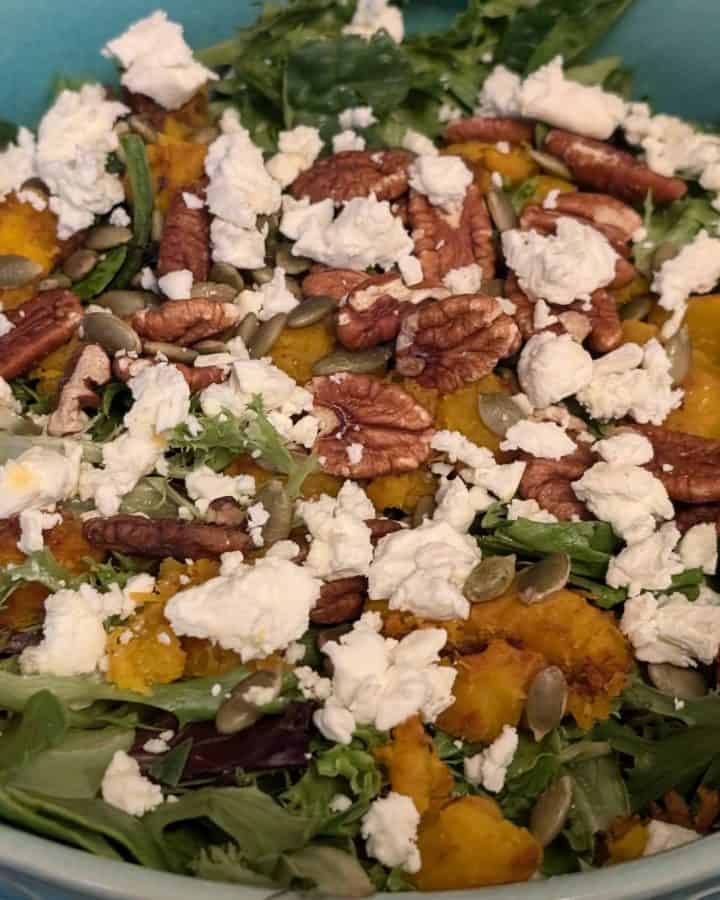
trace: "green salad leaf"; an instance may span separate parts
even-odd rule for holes
[[[64,707],[52,693],[46,690],[39,692],[30,698],[22,714],[13,718],[4,730],[0,744],[0,780],[7,779],[9,773],[21,769],[44,751],[51,749],[64,739],[68,726],[68,720]]]
[[[98,263],[89,275],[73,285],[73,292],[82,300],[90,300],[105,291],[122,267],[128,254],[128,249],[125,245],[108,250],[104,257]]]
[[[634,244],[633,251],[635,264],[640,271],[647,275],[651,272],[654,253],[658,246],[667,242],[679,249],[693,241],[702,229],[714,230],[720,223],[720,212],[714,208],[708,198],[688,196],[660,208],[655,209],[650,194],[645,204],[644,226],[647,233],[643,240]]]
[[[44,546],[43,550],[29,554],[22,563],[4,566],[0,572],[0,609],[9,596],[22,585],[33,582],[41,584],[48,588],[52,593],[65,588],[77,588],[83,580],[82,576],[74,575],[57,561],[49,548]]]
[[[132,217],[133,237],[126,249],[126,256],[113,281],[113,287],[117,289],[126,288],[135,274],[140,270],[146,249],[150,241],[153,209],[153,188],[151,174],[145,144],[138,135],[130,133],[122,135],[121,142],[125,160],[127,177],[130,184],[130,201],[132,208]]]
[[[614,819],[629,815],[630,807],[627,790],[621,774],[617,759],[612,754],[586,760],[569,766],[567,770],[572,779],[572,802],[569,814],[568,824],[565,829],[565,835],[573,849],[580,854],[593,854],[595,834],[607,830]]]
[[[213,881],[226,882],[258,887],[273,888],[277,886],[276,880],[252,870],[247,864],[248,860],[246,856],[237,844],[231,843],[223,846],[212,846],[202,849],[197,857],[189,862],[189,867],[193,874],[199,878]]]
[[[18,125],[5,119],[0,119],[0,151],[4,150],[7,146],[15,141],[17,137],[19,129]]]

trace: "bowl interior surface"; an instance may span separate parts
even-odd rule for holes
[[[158,7],[147,0],[128,0],[116,5],[100,0],[1,0],[4,40],[0,41],[0,117],[32,126],[49,103],[51,82],[62,75],[91,76],[106,80],[113,78],[113,66],[98,53],[104,43],[124,30],[133,21]],[[594,55],[620,54],[636,71],[636,97],[649,97],[656,109],[720,125],[718,46],[720,42],[720,0],[638,0],[597,49]],[[0,825],[0,896],[5,899],[71,900],[84,897],[138,900],[193,900],[200,895],[210,900],[266,897],[268,891],[191,880],[98,858]],[[720,835],[662,856],[588,874],[569,876],[556,880],[469,892],[483,900],[651,900],[720,900],[717,873]],[[254,20],[258,8],[249,0],[166,0],[161,5],[171,17],[183,23],[190,43],[198,47],[228,38],[235,27]],[[466,5],[462,0],[414,0],[407,15],[412,30],[433,30]]]

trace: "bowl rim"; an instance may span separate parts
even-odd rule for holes
[[[12,873],[28,876],[102,900],[172,900],[199,893],[208,900],[237,900],[241,896],[257,899],[271,897],[275,890],[198,879],[151,869],[125,862],[101,858],[84,851],[4,825],[0,825],[0,864]],[[428,896],[455,898],[474,897],[478,900],[534,900],[625,900],[632,884],[632,900],[651,900],[690,887],[696,891],[686,900],[699,900],[707,894],[708,881],[718,875],[718,849],[720,845],[720,834],[708,836],[690,844],[646,858],[605,869],[559,876],[547,880],[457,891],[429,892]],[[397,895],[379,894],[386,899]]]

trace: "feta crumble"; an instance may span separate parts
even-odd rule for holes
[[[199,467],[188,474],[185,480],[185,486],[189,496],[194,502],[199,512],[204,515],[212,501],[224,497],[229,497],[244,505],[254,495],[256,488],[255,480],[252,476],[246,475],[230,476],[218,473],[205,465]]]
[[[187,299],[191,297],[193,284],[193,273],[187,269],[183,269],[168,273],[158,279],[158,286],[163,294],[170,300]]]
[[[240,310],[240,315],[244,316],[250,313],[255,314],[261,322],[267,321],[276,315],[289,312],[299,304],[298,300],[288,289],[286,283],[286,274],[284,268],[278,267],[274,271],[272,280],[251,290],[242,290],[235,301]]]
[[[500,450],[520,450],[537,457],[552,459],[556,460],[571,454],[577,449],[576,445],[561,426],[554,422],[525,419],[514,424],[507,430],[505,438],[500,445]]]
[[[162,804],[163,800],[162,789],[141,774],[138,762],[122,750],[117,750],[114,755],[110,764],[104,773],[101,786],[102,798],[106,803],[131,815],[140,817]]]
[[[0,202],[4,201],[10,193],[20,190],[23,183],[34,175],[35,169],[35,137],[27,128],[21,127],[18,132],[16,143],[9,143],[4,150],[0,151]]]
[[[355,34],[369,40],[377,31],[385,30],[396,43],[401,43],[404,36],[404,24],[401,10],[389,4],[388,0],[359,0],[351,22],[343,28],[343,34]]]
[[[14,459],[10,459],[0,467],[0,518],[9,518],[30,509],[37,510],[53,508],[56,503],[69,499],[76,493],[78,483],[81,452],[80,447],[67,443],[65,453],[40,446],[32,447]]]
[[[473,174],[460,157],[423,154],[416,159],[409,169],[410,184],[413,189],[425,195],[433,206],[441,207],[448,212],[459,212],[468,189],[473,181]]]
[[[687,308],[687,301],[691,294],[710,292],[720,281],[720,238],[709,236],[706,230],[702,230],[691,243],[685,245],[675,257],[665,261],[655,274],[650,288],[660,295],[658,302],[661,307],[671,312],[671,318],[663,325],[662,332],[663,336],[668,337],[675,333],[681,324]]]
[[[588,352],[568,334],[557,335],[550,332],[545,332],[531,337],[522,349],[517,368],[518,379],[532,406],[536,408],[544,408],[577,393],[589,385],[593,376],[593,360]]]
[[[311,167],[321,152],[323,143],[317,128],[301,125],[287,131],[281,131],[278,136],[279,153],[271,158],[266,165],[267,172],[284,188],[291,184],[300,174]]]
[[[711,522],[697,524],[689,529],[682,538],[678,547],[679,554],[685,568],[700,568],[705,574],[715,575],[718,564],[718,537],[715,524]]]
[[[477,754],[465,758],[464,763],[465,778],[473,785],[481,785],[486,790],[492,793],[499,793],[504,785],[508,769],[517,750],[519,740],[517,729],[505,724],[500,734],[489,747]]]
[[[631,543],[616,556],[611,558],[606,575],[607,584],[612,587],[626,587],[629,595],[633,596],[644,590],[665,590],[672,585],[672,577],[685,569],[685,565],[675,550],[680,534],[673,523],[667,523],[651,534],[641,540]]]
[[[420,816],[412,800],[403,794],[392,791],[385,797],[374,800],[362,820],[361,833],[366,842],[366,848],[368,855],[377,859],[386,866],[392,868],[400,867],[409,873],[418,872],[422,866],[417,844],[417,833],[420,822]]]

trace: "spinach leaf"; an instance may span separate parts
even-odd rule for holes
[[[73,285],[73,292],[82,300],[89,300],[99,295],[106,289],[123,265],[128,254],[128,247],[122,246],[109,250],[88,276]]]
[[[153,207],[153,191],[151,175],[144,142],[137,134],[126,134],[121,137],[121,144],[125,155],[127,176],[130,184],[130,194],[129,198],[132,208],[133,238],[127,248],[126,257],[113,282],[113,286],[118,289],[127,287],[133,277],[141,268],[146,247],[150,242]]]
[[[372,755],[362,748],[358,741],[353,741],[349,746],[337,745],[315,754],[315,763],[318,773],[324,777],[333,778],[341,777],[345,779],[351,792],[360,799],[368,802],[378,794],[382,785],[382,776]]]
[[[148,770],[153,779],[174,788],[179,784],[193,743],[192,738],[183,741],[152,763]]]
[[[4,730],[0,744],[0,771],[7,780],[8,774],[24,767],[39,755],[60,743],[67,732],[68,722],[64,707],[51,692],[44,690],[31,697],[21,715],[12,720]]]
[[[570,766],[567,770],[573,781],[572,802],[565,834],[573,850],[579,853],[593,853],[595,834],[606,830],[614,819],[629,815],[630,807],[626,788],[616,758],[609,755],[587,760]]]

